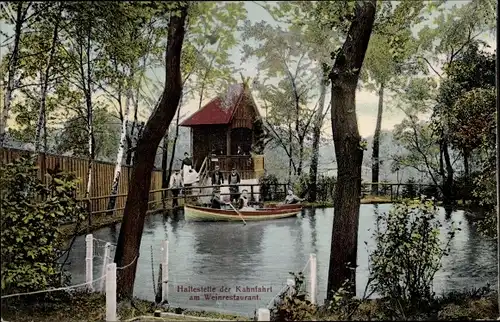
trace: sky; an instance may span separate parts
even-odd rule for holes
[[[375,128],[376,118],[378,103],[378,96],[373,92],[365,90],[358,90],[356,96],[356,105],[358,120],[358,125],[361,136],[366,137],[373,135]],[[242,56],[241,51],[242,44],[240,44],[231,50],[232,59],[236,66],[240,65],[243,70],[243,76],[255,78],[257,76],[256,59],[251,59],[246,62],[241,63]],[[265,21],[271,24],[276,24],[274,20],[267,11],[252,1],[246,1],[245,6],[247,10],[247,19],[253,23]],[[391,130],[403,120],[404,116],[402,112],[387,106],[384,112],[382,123],[382,129],[387,130]],[[188,117],[198,109],[198,100],[195,99],[186,103],[183,109],[184,118]],[[463,1],[449,1],[445,4],[444,8],[450,8],[455,5],[460,6],[468,2]],[[331,125],[326,121],[323,129],[326,134],[331,134]],[[159,69],[154,72],[164,80],[164,70]],[[487,37],[490,44],[494,44],[493,40]],[[212,97],[204,101],[206,104]],[[415,28],[414,33],[419,32]]]
[[[364,138],[373,134],[375,127],[378,99],[377,95],[373,92],[365,90],[358,90],[356,96],[356,104],[358,120],[358,125],[360,133]],[[235,65],[241,67],[244,76],[253,78],[257,76],[256,59],[251,59],[243,63],[241,61],[242,55],[241,53],[242,43],[231,50],[231,58]],[[246,1],[245,6],[247,10],[247,19],[254,23],[259,22],[263,20],[271,24],[276,24],[273,18],[267,13],[267,11],[252,1]],[[382,124],[382,129],[386,130],[390,130],[402,121],[403,117],[402,112],[392,109],[386,103],[386,108],[384,112]],[[196,98],[185,103],[180,117],[184,118],[188,117],[198,109],[198,99]],[[148,76],[161,87],[165,76],[165,72],[164,68],[155,68],[148,72]],[[449,1],[445,4],[445,8],[450,8],[455,5],[460,6],[469,1]],[[4,24],[0,24],[2,31],[10,35],[13,31],[12,26],[8,26]],[[331,134],[331,128],[329,122],[325,122],[324,130],[327,134]],[[143,90],[147,93],[158,95],[149,88]],[[494,40],[489,37],[486,37],[487,42],[494,45]],[[206,97],[205,104],[214,97]],[[415,29],[414,34],[419,30]],[[239,80],[239,75],[235,77]],[[0,58],[2,53],[0,51]]]

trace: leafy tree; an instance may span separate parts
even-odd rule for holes
[[[4,143],[6,128],[12,102],[14,97],[13,92],[21,86],[22,76],[19,72],[20,60],[23,55],[21,52],[21,36],[26,33],[26,28],[29,28],[31,22],[38,20],[44,12],[46,8],[51,6],[51,4],[28,1],[19,1],[17,2],[6,2],[1,4],[0,17],[2,21],[14,26],[14,33],[13,37],[7,37],[7,41],[2,44],[2,46],[9,45],[9,50],[2,63],[2,72],[7,76],[7,80],[3,79],[5,86],[3,89],[4,106],[0,116],[0,148]],[[11,43],[8,42],[9,38],[13,38]]]
[[[447,69],[469,45],[475,41],[478,36],[495,28],[494,11],[495,6],[492,1],[472,1],[459,7],[455,6],[447,12],[442,11],[435,20],[435,24],[422,27],[418,35],[419,43],[420,59],[426,62],[431,70],[441,79],[445,79],[447,75]],[[453,182],[454,170],[452,156],[450,152],[450,132],[447,126],[451,105],[437,97],[436,104],[433,109],[432,117],[433,121],[433,129],[436,134],[440,149],[440,171],[443,176],[443,193],[445,204],[448,209],[453,202]],[[433,64],[444,68],[444,74],[439,72]]]
[[[97,159],[103,160],[111,162],[116,154],[116,144],[119,140],[120,132],[120,125],[116,120],[116,116],[108,112],[108,109],[106,105],[94,108],[93,119],[94,139],[95,154]],[[56,146],[56,151],[60,154],[71,154],[80,157],[88,157],[88,127],[86,115],[78,115],[68,119],[63,124],[63,128],[58,133],[59,140]]]
[[[198,93],[198,108],[202,107],[203,100],[209,95],[220,94],[224,93],[227,87],[235,81],[234,76],[239,70],[231,59],[230,52],[239,42],[235,34],[240,22],[247,17],[244,1],[224,2],[213,2],[195,2],[190,10],[190,16],[205,17],[201,19],[189,19],[186,29],[186,44],[183,53],[189,63],[183,65],[183,74],[185,79],[189,78],[185,84],[188,97],[194,97]]]
[[[400,86],[405,78],[420,71],[421,64],[409,62],[415,54],[416,46],[412,34],[411,27],[423,20],[421,13],[424,8],[424,1],[403,1],[393,9],[392,2],[384,2],[378,14],[374,35],[371,37],[361,75],[366,89],[377,92],[379,98],[375,131],[373,139],[371,162],[372,174],[372,182],[379,182],[380,156],[380,141],[382,118],[384,107],[384,97]],[[372,194],[378,194],[378,185],[372,185]]]
[[[244,46],[244,61],[252,56],[258,59],[258,70],[264,72],[263,80],[254,80],[254,87],[259,93],[259,97],[264,103],[266,110],[266,126],[277,144],[284,149],[289,159],[289,181],[293,170],[295,175],[300,176],[302,172],[306,149],[305,144],[311,139],[308,135],[315,115],[315,109],[308,107],[313,97],[314,74],[311,75],[313,61],[308,56],[308,47],[306,42],[302,42],[302,36],[294,30],[285,30],[280,27],[274,27],[264,21],[253,25],[246,21],[242,36],[242,40],[254,39],[261,44],[254,48],[248,45]]]

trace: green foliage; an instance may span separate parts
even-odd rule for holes
[[[32,291],[60,286],[66,282],[66,277],[61,266],[57,261],[62,253],[63,241],[59,233],[58,227],[69,219],[81,221],[84,217],[84,209],[76,202],[77,181],[74,176],[62,173],[54,173],[48,180],[45,186],[37,176],[37,170],[30,159],[20,159],[0,168],[1,210],[1,253],[2,293],[10,293]]]
[[[268,201],[275,200],[278,196],[278,189],[279,189],[277,185],[279,183],[278,178],[274,175],[270,174],[272,175],[268,175],[262,176],[259,180],[260,189],[259,187],[260,194],[262,201]]]
[[[120,127],[118,118],[107,112],[106,108],[98,107],[94,108],[93,123],[93,129],[95,141],[94,144],[96,159],[113,161],[116,154],[116,144],[119,140]],[[64,123],[64,127],[60,133],[60,138],[55,147],[57,152],[61,154],[67,153],[71,153],[75,156],[82,157],[88,157],[88,126],[86,117],[82,115],[70,118]]]
[[[280,294],[277,304],[271,310],[271,321],[302,321],[311,319],[315,314],[317,309],[315,305],[311,303],[305,290],[304,280],[304,276],[302,272],[297,273],[289,272],[294,277],[295,285],[294,290],[291,294],[287,292]]]
[[[245,19],[247,14],[244,1],[224,2],[209,1],[211,2],[194,2],[189,11],[190,18],[186,27],[187,31],[183,47],[181,68],[185,84],[189,90],[184,92],[187,98],[195,98],[198,92],[200,101],[212,95],[225,93],[227,87],[236,81],[234,76],[240,69],[236,67],[231,59],[231,51],[239,42],[235,33],[241,21]]]
[[[412,199],[416,197],[417,197],[417,192],[418,194],[416,183],[414,178],[409,178],[403,188],[402,194],[403,198],[407,198]]]
[[[325,202],[332,201],[334,196],[334,192],[336,181],[336,177],[323,175],[318,175],[316,185],[317,193],[316,197],[316,201],[321,202]],[[305,198],[310,190],[309,175],[310,174],[306,173],[297,178],[294,184],[294,191],[296,195],[302,198]]]
[[[388,213],[377,213],[376,226],[374,237],[376,244],[375,250],[369,256],[370,268],[370,277],[373,281],[369,288],[381,295],[393,311],[394,317],[409,316],[417,310],[424,311],[432,301],[434,297],[432,285],[435,274],[441,266],[441,258],[449,254],[449,245],[455,234],[456,228],[452,226],[444,243],[440,239],[440,224],[437,218],[438,212],[432,201],[422,199],[421,201],[417,200],[406,201],[400,204],[395,204]]]

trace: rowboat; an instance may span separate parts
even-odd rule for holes
[[[238,214],[235,210],[216,209],[191,205],[184,205],[184,217],[186,221],[242,221],[242,217],[246,221],[258,221],[278,219],[292,217],[297,215],[302,211],[302,206],[298,204],[294,205],[289,205],[277,206],[266,208],[257,208],[252,211],[240,210]]]

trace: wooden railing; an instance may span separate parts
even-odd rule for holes
[[[239,173],[254,171],[253,161],[252,156],[248,155],[211,155],[207,158],[209,158],[209,169],[210,171],[214,169],[215,164],[219,165],[221,171],[231,171],[232,168],[235,167]]]

